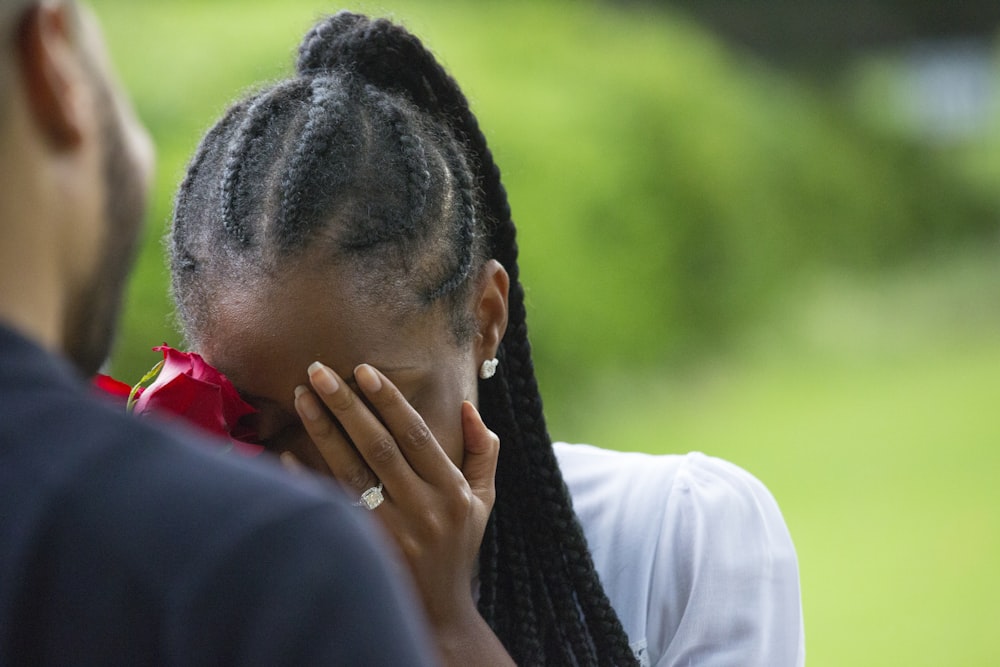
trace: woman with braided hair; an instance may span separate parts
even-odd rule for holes
[[[546,428],[528,341],[513,222],[499,171],[462,90],[415,36],[393,23],[344,12],[321,20],[300,44],[296,74],[233,105],[202,140],[178,193],[170,242],[173,293],[188,342],[231,379],[256,408],[261,442],[288,464],[297,462],[332,476],[382,523],[407,565],[447,665],[802,665],[802,628],[795,552],[775,501],[757,480],[731,464],[698,454],[658,457],[552,443]]]

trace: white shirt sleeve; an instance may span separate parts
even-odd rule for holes
[[[606,451],[584,445],[557,444],[555,450],[605,589],[643,664],[658,667],[796,667],[804,665],[804,637],[797,560],[791,538],[776,502],[762,483],[744,470],[726,461],[696,453],[676,457]]]
[[[777,504],[763,484],[741,468],[721,460],[692,453],[677,472],[667,498],[658,548],[663,555],[651,584],[664,604],[650,610],[649,626],[657,625],[657,610],[663,627],[672,636],[662,657],[655,663],[658,667],[698,665],[709,667],[786,666],[804,665],[804,645],[797,562],[793,545]]]

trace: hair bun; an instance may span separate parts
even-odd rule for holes
[[[448,85],[447,77],[432,55],[415,36],[402,27],[384,18],[370,19],[363,15],[343,11],[319,21],[305,36],[299,48],[297,70],[300,75],[317,75],[337,69],[357,75],[380,89],[405,95],[418,106],[432,113],[439,113],[440,107],[437,90]]]
[[[345,11],[341,11],[334,15],[325,17],[315,24],[304,37],[299,47],[296,69],[300,75],[316,74],[351,65],[355,59],[353,55],[354,50],[352,42],[357,42],[359,33],[365,33],[371,22],[366,16]]]

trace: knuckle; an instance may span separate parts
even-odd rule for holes
[[[411,562],[415,562],[420,560],[424,552],[423,544],[413,536],[409,534],[397,535],[396,539],[399,546],[405,557]]]
[[[332,411],[340,413],[348,411],[354,406],[356,399],[352,392],[341,390],[330,396],[325,399],[328,406]]]
[[[398,451],[396,444],[392,438],[386,435],[383,435],[370,440],[365,449],[368,458],[374,463],[384,464],[394,459]]]
[[[456,507],[464,515],[468,514],[470,509],[473,507],[476,497],[472,490],[468,485],[464,485],[459,491],[456,500]]]
[[[452,524],[449,520],[452,517],[442,517],[436,512],[428,509],[421,512],[420,523],[420,531],[426,541],[433,543],[447,538],[452,532],[449,528]]]
[[[315,440],[325,440],[329,438],[335,429],[332,423],[329,419],[321,419],[309,425],[308,431],[311,437]]]
[[[422,450],[427,448],[434,439],[427,425],[421,420],[413,424],[405,431],[404,438],[404,443],[409,449],[416,450]]]
[[[475,502],[475,496],[470,487],[466,484],[456,489],[449,499],[448,508],[448,513],[453,521],[461,521],[468,517]]]
[[[368,468],[362,465],[355,465],[346,470],[342,478],[347,485],[354,489],[366,489],[372,486],[373,477]]]
[[[366,399],[374,406],[381,410],[392,406],[399,401],[399,395],[393,391],[387,391],[385,386],[378,391],[370,395],[366,394]]]

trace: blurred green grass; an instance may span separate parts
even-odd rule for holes
[[[402,20],[433,47],[469,94],[502,167],[519,227],[530,320],[552,431],[558,438],[657,452],[699,450],[733,460],[765,480],[785,511],[801,559],[809,665],[996,665],[1000,652],[989,638],[1000,586],[990,567],[1000,559],[996,445],[1000,443],[997,378],[1000,365],[1000,259],[994,244],[961,242],[969,225],[997,225],[977,198],[998,201],[995,137],[967,151],[935,156],[851,122],[829,97],[729,50],[681,17],[635,6],[620,11],[596,2],[424,2],[352,4],[353,8]],[[249,87],[289,72],[298,40],[318,14],[336,9],[311,0],[236,2],[97,0],[115,60],[160,150],[146,242],[132,281],[113,371],[123,378],[139,377],[156,359],[149,347],[179,338],[171,323],[161,239],[174,191],[199,137],[233,99]]]

